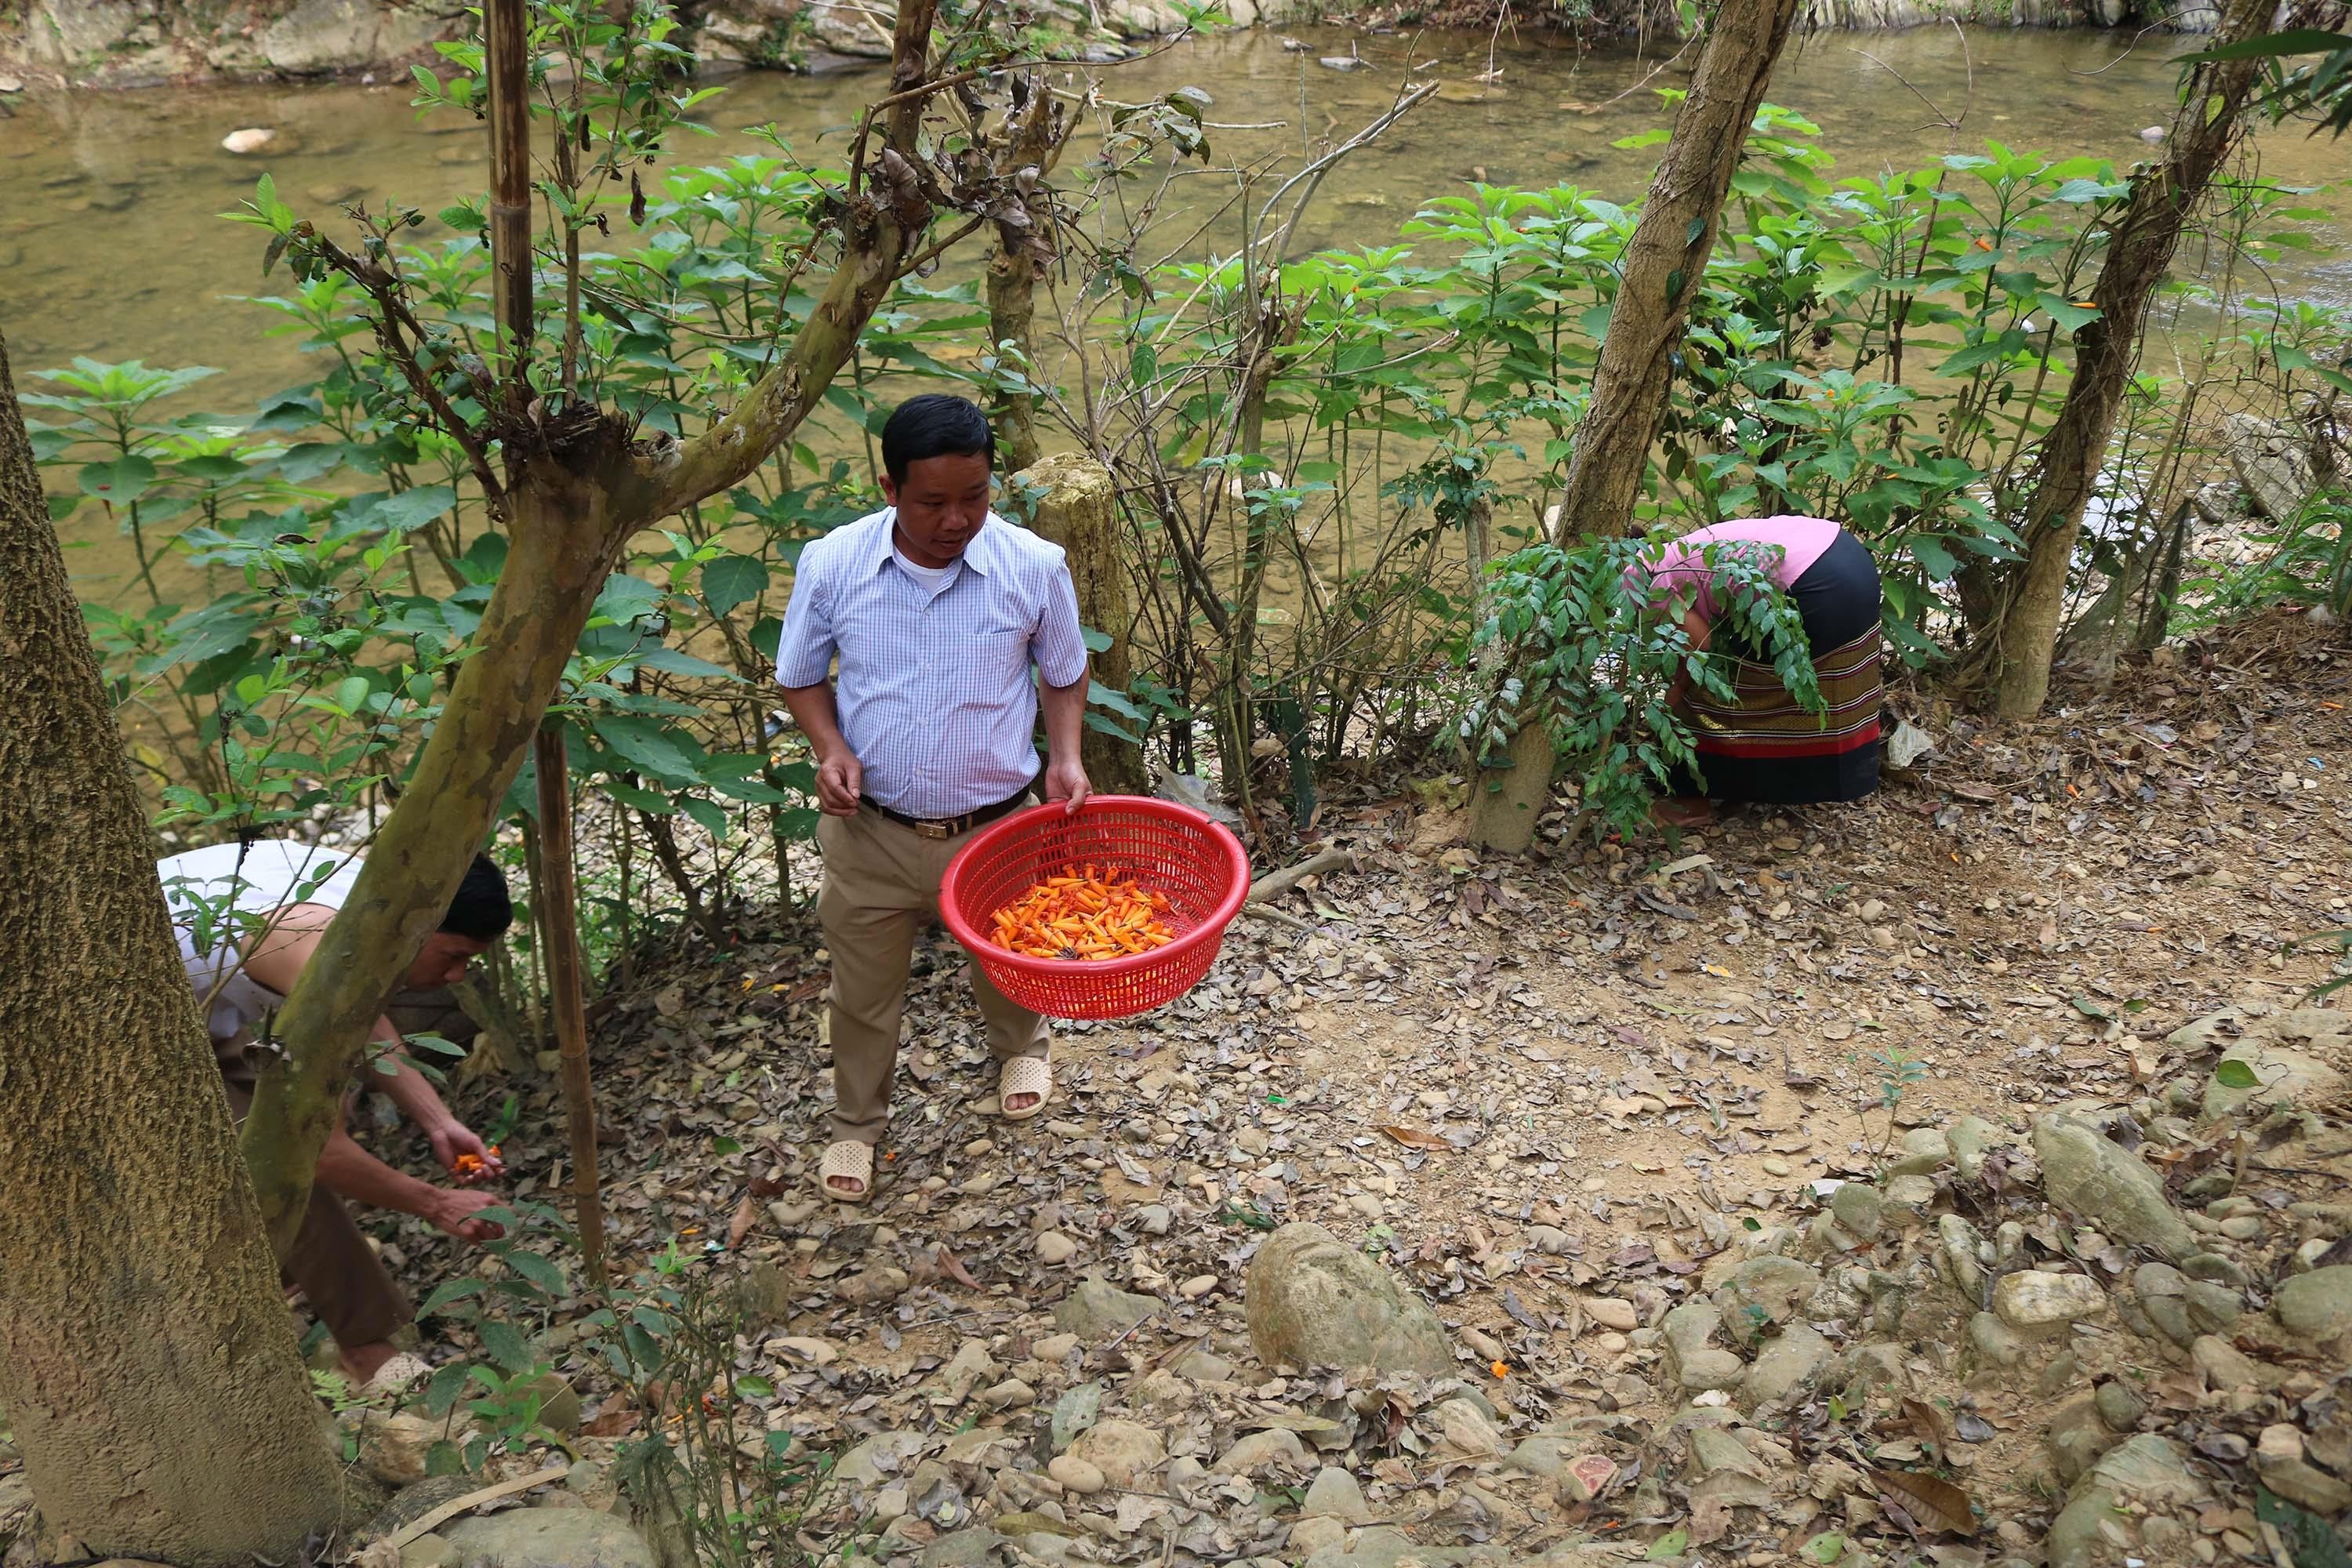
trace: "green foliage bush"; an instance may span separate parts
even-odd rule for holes
[[[1137,735],[1180,772],[1213,740],[1227,788],[1254,795],[1268,752],[1294,816],[1311,813],[1316,772],[1475,735],[1495,695],[1470,675],[1500,612],[1608,578],[1594,542],[1546,541],[1636,211],[1580,189],[1472,186],[1428,199],[1391,241],[1302,253],[1293,242],[1328,158],[1289,176],[1238,180],[1241,239],[1215,227],[1155,263],[1146,221],[1213,152],[1193,100],[1107,108],[1098,151],[1062,180],[1066,284],[1034,364],[995,342],[975,278],[926,267],[901,283],[806,437],[737,489],[670,520],[608,582],[565,681],[562,713],[580,784],[637,825],[669,879],[700,880],[756,847],[782,869],[813,825],[805,760],[772,738],[771,658],[793,563],[808,542],[876,504],[875,434],[888,405],[923,384],[1037,392],[1049,441],[1086,448],[1113,468],[1131,550],[1138,676],[1097,699],[1097,726]],[[358,214],[353,252],[394,279],[415,329],[419,380],[383,352],[371,291],[318,259],[335,219],[297,215],[264,180],[241,218],[264,229],[278,290],[255,300],[317,358],[320,374],[241,416],[184,412],[207,372],[77,362],[28,397],[60,521],[94,511],[131,534],[139,588],[89,612],[129,730],[174,826],[208,837],[351,809],[398,786],[468,644],[505,550],[474,464],[429,418],[431,399],[468,407],[494,355],[481,205],[449,208],[438,239],[406,208]],[[1895,647],[1921,666],[1969,634],[1978,589],[2018,556],[2017,517],[2129,172],[1989,144],[1920,170],[1841,180],[1807,122],[1767,106],[1693,303],[1639,526],[1658,531],[1782,510],[1835,517],[1877,552]],[[709,96],[662,78],[675,47],[653,7],[623,21],[542,3],[541,42],[583,76],[577,100],[550,97],[552,131],[586,143],[566,178],[542,180],[541,337],[561,333],[546,397],[623,408],[646,438],[697,434],[772,360],[811,308],[847,174],[783,146],[695,168],[647,163]],[[2335,362],[2343,314],[2182,284],[2170,323],[2207,342],[2184,371],[2277,408],[2352,383]],[[1575,637],[1543,651],[1591,707],[1575,733],[1608,737],[1652,780],[1679,743],[1639,687],[1672,652],[1595,596],[1570,621],[1615,627],[1606,658]],[[2112,539],[2081,568],[2146,547],[2186,482],[2194,385],[2148,371],[2109,462]],[[2247,256],[2306,243],[2294,192],[2235,181],[2213,220]],[[444,70],[418,76],[421,108],[467,112],[479,100],[478,47],[451,45]],[[2313,579],[2323,527],[2281,556],[2284,578]],[[194,602],[170,602],[153,568],[169,557]]]

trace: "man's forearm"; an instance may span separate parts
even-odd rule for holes
[[[386,1021],[380,1020],[375,1038],[380,1043],[390,1042],[394,1047],[373,1070],[367,1085],[385,1094],[412,1122],[427,1132],[456,1123],[457,1120],[426,1077],[404,1050],[397,1048],[400,1037]]]
[[[1076,683],[1058,688],[1041,682],[1041,700],[1050,756],[1058,759],[1076,758],[1079,752],[1088,681],[1084,676]]]
[[[317,1180],[338,1195],[369,1206],[383,1208],[432,1219],[446,1198],[443,1190],[394,1170],[362,1149],[343,1131],[334,1132],[322,1151],[317,1168]]]
[[[839,727],[835,700],[831,685],[821,682],[813,686],[782,689],[787,710],[820,760],[846,748],[846,742]]]

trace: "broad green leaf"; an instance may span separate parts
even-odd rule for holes
[[[2263,58],[2308,54],[2323,54],[2343,49],[2352,49],[2352,36],[2304,26],[2262,36],[2180,58],[2179,63],[2185,65],[2249,58]]]
[[[1097,680],[1090,680],[1087,700],[1089,705],[1104,708],[1135,721],[1143,722],[1147,717],[1125,694],[1105,685]]]
[[[713,614],[722,616],[740,605],[756,600],[767,590],[771,580],[768,567],[762,561],[748,555],[730,554],[705,563],[700,571],[700,590]]]
[[[2053,293],[2043,291],[2037,294],[2036,302],[2063,330],[2070,332],[2098,318],[2101,313],[2087,302],[2078,303],[2069,301]]]
[[[677,810],[702,826],[716,838],[723,840],[727,837],[731,825],[729,816],[723,808],[706,798],[680,793],[674,797]]]
[[[504,1254],[504,1261],[515,1273],[551,1297],[559,1297],[566,1293],[568,1288],[562,1269],[554,1261],[516,1247]]]
[[[593,616],[624,625],[656,610],[661,602],[662,591],[656,585],[627,574],[616,573],[609,575],[595,602]]]
[[[345,525],[358,530],[384,531],[400,535],[415,531],[451,510],[457,500],[455,489],[446,484],[417,486],[398,493],[358,496],[345,505]]]
[[[722,679],[740,683],[742,679],[734,671],[712,662],[665,647],[654,647],[632,657],[632,661],[642,668],[681,676]]]
[[[461,1363],[449,1363],[436,1370],[426,1386],[425,1402],[427,1412],[436,1417],[445,1415],[454,1407],[467,1384],[467,1366]]]
[[[445,1281],[435,1289],[417,1309],[415,1316],[420,1320],[432,1315],[454,1302],[464,1300],[480,1294],[486,1288],[483,1281],[475,1278],[463,1277]]]
[[[512,1325],[495,1320],[487,1320],[477,1325],[484,1351],[497,1365],[510,1373],[524,1372],[533,1365],[535,1359],[524,1336]]]
[[[606,714],[594,717],[590,725],[600,742],[638,772],[674,785],[693,785],[701,784],[702,752],[689,738],[672,732],[653,719],[635,715]]]
[[[131,454],[109,462],[86,465],[79,473],[79,487],[82,493],[119,506],[129,503],[145,493],[157,477],[156,464],[142,455]]]

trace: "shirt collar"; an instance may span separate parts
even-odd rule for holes
[[[967,547],[961,560],[983,577],[992,575],[1001,561],[1000,551],[1003,542],[1001,531],[1011,526],[991,509],[982,529]],[[876,515],[878,524],[866,552],[865,577],[869,578],[893,558],[895,544],[895,508],[887,508]]]

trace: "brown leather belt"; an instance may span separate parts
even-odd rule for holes
[[[881,805],[871,797],[860,795],[861,805],[900,825],[909,828],[927,839],[946,840],[1000,818],[1030,803],[1037,784],[1034,779],[1012,797],[954,817],[927,819],[911,816]]]

